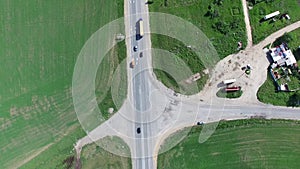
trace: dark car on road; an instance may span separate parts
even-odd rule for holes
[[[134,46],[133,49],[135,52],[137,51],[138,47],[136,46]]]
[[[139,126],[137,129],[137,133],[140,134],[141,132],[141,130]]]

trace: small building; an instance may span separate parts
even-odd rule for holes
[[[274,12],[265,16],[264,15],[264,20],[267,20],[276,16],[280,14],[280,13],[281,12],[278,11]]]
[[[192,76],[192,80],[195,81],[199,80],[201,77],[200,73],[197,73]]]

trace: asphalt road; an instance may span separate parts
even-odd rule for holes
[[[150,36],[146,34],[138,40],[136,39],[137,29],[138,31],[137,24],[138,20],[143,19],[144,22],[148,22],[147,18],[143,18],[142,14],[145,13],[145,5],[146,5],[144,0],[132,0],[126,2],[129,2],[129,16],[131,35],[131,56],[135,61],[135,66],[131,69],[132,73],[132,101],[134,109],[134,127],[131,131],[135,133],[134,144],[135,148],[133,154],[134,154],[133,167],[139,169],[150,169],[154,168],[153,158],[149,157],[149,155],[153,150],[151,149],[149,137],[151,137],[151,128],[148,122],[151,121],[151,112],[150,110],[151,106],[150,99],[151,83],[149,83],[149,70],[146,69],[151,65],[146,58],[150,56],[146,50],[150,46],[144,40],[145,36]],[[138,47],[137,51],[133,50],[134,45]],[[140,128],[141,132],[137,134],[137,128]],[[143,57],[139,57],[141,52],[143,53]]]
[[[175,131],[188,126],[194,125],[199,121],[206,123],[217,122],[223,119],[227,120],[238,119],[248,119],[255,116],[263,117],[268,119],[272,118],[281,119],[291,119],[300,120],[300,113],[299,109],[274,106],[258,103],[249,103],[242,100],[229,100],[219,99],[212,103],[208,97],[203,103],[199,96],[189,97],[181,95],[177,96],[173,96],[173,91],[168,89],[150,75],[151,70],[147,70],[151,65],[151,52],[146,49],[151,48],[149,29],[149,22],[145,12],[147,9],[144,0],[130,0],[125,2],[129,9],[125,12],[129,17],[125,24],[130,26],[126,30],[130,30],[130,37],[127,47],[130,59],[136,59],[136,66],[132,69],[128,68],[128,76],[133,78],[127,83],[130,87],[128,94],[128,98],[116,114],[104,123],[88,133],[88,135],[78,141],[75,147],[78,154],[83,146],[106,136],[117,136],[123,139],[127,143],[130,148],[133,168],[138,169],[149,169],[156,168],[156,157],[163,140]],[[297,27],[300,27],[300,22],[286,27],[268,37],[260,43],[264,46],[272,42],[284,32],[288,32]],[[143,17],[145,36],[139,40],[136,40],[136,22]],[[215,90],[208,89],[207,93],[212,93],[215,97]],[[133,46],[138,46],[137,52],[133,52]],[[141,127],[141,134],[137,133],[137,127]],[[143,52],[143,58],[139,58],[139,52]],[[176,99],[176,104],[173,103]]]

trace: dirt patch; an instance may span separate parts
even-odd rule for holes
[[[14,119],[10,119],[0,118],[0,125],[1,123],[0,127],[0,131],[2,131],[12,126],[12,122],[16,121]]]
[[[220,152],[215,152],[210,154],[213,156],[215,156],[220,154]]]

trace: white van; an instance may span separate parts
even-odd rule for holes
[[[223,83],[224,84],[226,85],[231,84],[237,81],[235,80],[237,79],[227,79],[229,80],[224,80]]]

